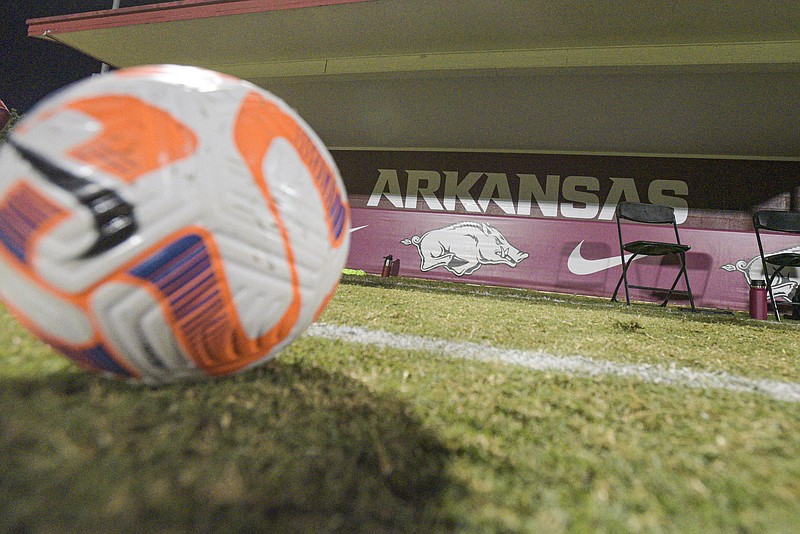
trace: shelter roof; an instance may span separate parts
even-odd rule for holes
[[[800,71],[800,13],[795,0],[756,1],[752,0],[695,0],[691,2],[607,0],[592,2],[581,0],[544,1],[490,0],[186,0],[29,20],[29,35],[59,42],[116,67],[162,63],[192,64],[262,83],[275,77],[357,75],[374,76],[455,71],[458,75],[495,74],[506,70],[611,68],[616,69],[642,68],[784,70]]]

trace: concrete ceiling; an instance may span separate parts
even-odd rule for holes
[[[190,64],[209,68],[260,83],[270,79],[301,76],[388,75],[457,71],[457,75],[488,74],[535,69],[636,68],[782,70],[800,71],[800,11],[796,0],[694,0],[690,2],[610,0],[591,2],[583,0],[455,0],[185,0],[154,5],[29,20],[29,35],[57,41],[116,67],[162,63]]]

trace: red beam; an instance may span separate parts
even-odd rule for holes
[[[365,2],[371,0],[180,0],[160,4],[96,11],[66,15],[31,19],[27,20],[29,37],[39,37],[45,35],[134,25],[208,18],[221,16],[254,13]]]

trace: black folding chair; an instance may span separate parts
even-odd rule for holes
[[[765,230],[780,233],[800,234],[800,212],[769,210],[761,210],[754,213],[753,222],[758,244],[769,300],[772,304],[777,321],[781,320],[780,313],[773,292],[773,283],[776,277],[786,268],[800,267],[800,250],[786,250],[771,254],[765,254],[760,230]],[[800,301],[795,300],[791,302],[794,317],[797,311],[795,307],[800,306]],[[771,266],[775,269],[770,275],[767,266]]]
[[[686,253],[691,247],[681,243],[673,208],[664,205],[629,202],[620,202],[616,209],[616,217],[623,270],[611,299],[615,303],[620,286],[624,284],[627,305],[630,305],[630,289],[640,289],[654,291],[667,291],[666,297],[660,305],[665,307],[674,292],[686,293],[690,302],[692,311],[696,310],[686,268]],[[654,287],[628,284],[628,272],[632,262],[639,256],[667,256],[672,255],[679,257],[680,269],[670,288]],[[675,242],[638,240],[626,243],[623,237],[623,221],[653,225],[672,225],[675,237]],[[687,289],[681,290],[675,289],[682,275]],[[626,262],[625,258],[626,251],[631,254]]]

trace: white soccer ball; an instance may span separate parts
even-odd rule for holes
[[[162,65],[125,69],[79,82],[44,99],[21,121],[0,152],[0,296],[21,322],[41,338],[85,369],[153,384],[235,373],[266,361],[301,334],[323,310],[336,288],[349,251],[349,209],[344,186],[333,159],[311,128],[279,98],[247,82],[200,68]]]

